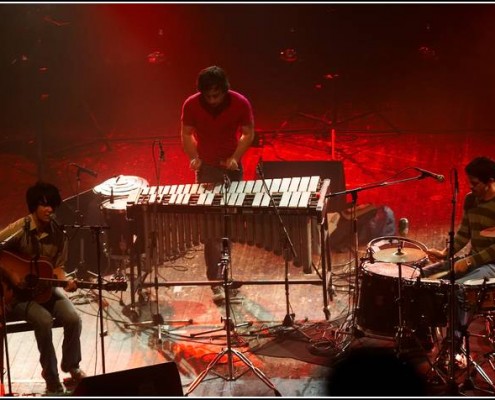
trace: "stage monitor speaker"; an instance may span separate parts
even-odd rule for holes
[[[265,178],[283,178],[288,177],[319,176],[323,179],[330,179],[330,192],[339,192],[345,190],[345,180],[343,164],[341,161],[263,161],[263,172]],[[342,211],[346,205],[346,199],[344,195],[331,197],[328,206],[328,211]]]
[[[72,393],[73,396],[174,396],[178,397],[184,395],[179,373],[175,362],[168,362],[166,363],[143,367],[129,370],[114,372],[84,378],[77,386]]]

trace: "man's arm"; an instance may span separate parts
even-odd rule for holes
[[[194,127],[181,123],[181,137],[182,147],[185,153],[190,159],[190,167],[194,170],[200,169],[201,161],[198,156],[197,147],[197,142],[193,134],[194,132]]]
[[[253,125],[242,125],[241,128],[241,135],[237,144],[236,150],[234,152],[232,156],[225,161],[225,165],[227,169],[235,170],[239,168],[238,164],[240,159],[245,153],[251,145],[254,139],[255,134]]]

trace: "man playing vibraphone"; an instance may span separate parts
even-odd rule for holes
[[[190,160],[190,168],[195,171],[196,183],[221,183],[227,178],[231,181],[241,181],[243,173],[241,159],[251,144],[254,138],[254,121],[252,108],[249,100],[241,94],[230,89],[230,85],[226,74],[219,66],[211,66],[200,71],[197,80],[197,92],[186,99],[182,106],[181,125],[181,138],[183,149]],[[215,280],[222,279],[221,269],[219,265],[221,254],[221,238],[205,238],[205,258],[208,280]],[[216,303],[224,300],[224,294],[221,286],[212,286],[213,299]]]

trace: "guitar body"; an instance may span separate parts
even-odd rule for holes
[[[4,292],[9,292],[6,297],[11,302],[13,295],[12,287],[15,287],[22,292],[27,294],[30,299],[42,304],[50,300],[52,293],[52,287],[66,287],[67,281],[54,278],[53,267],[50,261],[45,257],[41,257],[35,261],[31,258],[6,251],[0,251],[0,277],[5,288]],[[102,289],[110,291],[125,291],[127,288],[127,283],[123,281],[110,282],[102,283]],[[98,289],[98,283],[91,282],[77,281],[77,288]]]
[[[21,290],[24,290],[31,295],[32,299],[39,303],[46,303],[51,297],[51,285],[45,285],[39,284],[39,278],[53,278],[53,267],[51,263],[46,257],[42,256],[35,261],[30,257],[16,254],[6,251],[0,251],[0,269],[10,282],[14,286]]]

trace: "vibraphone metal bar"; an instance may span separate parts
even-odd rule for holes
[[[261,180],[233,181],[225,195],[222,184],[188,184],[144,187],[127,199],[127,213],[130,218],[143,221],[145,236],[145,246],[146,252],[156,249],[159,263],[178,255],[211,237],[218,238],[227,236],[234,242],[247,243],[281,255],[283,243],[279,222],[270,203],[270,196],[265,192]],[[325,195],[329,187],[329,180],[320,181],[318,176],[311,177],[297,177],[265,180],[271,195],[282,216],[298,256],[290,260],[297,266],[302,266],[305,273],[311,273],[312,255],[320,252],[316,217],[320,216],[325,205]],[[156,232],[157,243],[150,243],[149,232]],[[227,212],[228,224],[228,232],[225,233],[224,212]],[[155,210],[158,216],[150,218]]]

